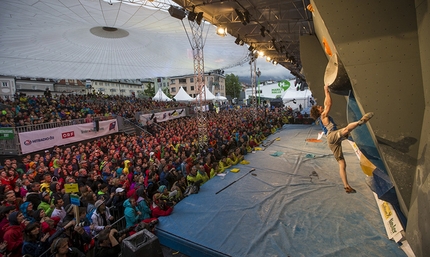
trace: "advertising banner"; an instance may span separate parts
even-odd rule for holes
[[[183,109],[179,109],[173,110],[160,112],[154,113],[144,114],[140,115],[140,120],[143,125],[148,125],[152,124],[153,121],[162,122],[175,119],[186,116],[185,108],[181,108]]]
[[[13,139],[14,137],[14,129],[12,128],[0,128],[0,139]]]
[[[55,128],[28,132],[19,133],[19,136],[22,153],[24,154],[50,148],[57,145],[63,145],[91,139],[110,134],[117,133],[118,131],[118,127],[116,119],[104,121],[99,121],[99,128],[98,132],[94,122],[69,126]]]

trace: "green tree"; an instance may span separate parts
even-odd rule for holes
[[[172,95],[170,93],[169,87],[168,89],[167,87],[161,90],[164,92],[164,93],[168,98],[172,99]]]
[[[149,97],[151,98],[155,96],[155,86],[151,83],[149,83],[145,86],[147,86],[144,90],[143,92],[144,96]]]
[[[230,96],[232,98],[238,98],[242,89],[241,84],[239,81],[239,77],[231,73],[226,75],[225,83],[226,95]]]

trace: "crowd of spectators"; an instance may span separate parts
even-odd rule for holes
[[[116,134],[102,137],[89,142],[81,142],[63,147],[55,147],[42,153],[29,154],[19,158],[6,158],[0,167],[0,212],[1,234],[0,253],[6,256],[80,256],[95,247],[95,256],[118,256],[120,241],[138,227],[153,228],[159,217],[173,214],[174,206],[188,195],[197,192],[206,182],[233,165],[244,161],[246,155],[260,145],[264,139],[288,122],[289,110],[279,109],[232,108],[232,109],[204,113],[207,124],[206,147],[199,148],[199,121],[194,117],[186,117],[167,121],[147,129],[151,132],[138,135]],[[70,119],[81,118],[87,115],[126,115],[137,111],[172,107],[181,104],[172,102],[164,103],[130,97],[85,95],[87,96],[54,97],[46,96],[31,97],[3,103],[14,106],[2,113],[2,126],[36,121],[45,122],[55,119]],[[65,184],[78,184],[79,208],[71,203],[70,195],[65,189]],[[118,232],[113,225],[120,219],[125,220],[126,233]]]
[[[56,122],[88,118],[92,119],[96,117],[100,118],[114,116],[118,115],[127,118],[134,118],[134,113],[138,112],[148,112],[157,109],[164,109],[182,106],[186,106],[186,103],[176,102],[172,101],[168,102],[153,101],[149,99],[145,99],[123,96],[113,96],[97,94],[73,95],[52,95],[49,93],[44,95],[28,96],[24,94],[17,95],[12,99],[4,99],[0,98],[0,104],[7,106],[1,111],[0,118],[0,127],[14,127]]]

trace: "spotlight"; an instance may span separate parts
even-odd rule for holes
[[[244,18],[246,23],[250,23],[250,14],[248,10],[245,10],[244,14]]]
[[[191,11],[188,13],[188,20],[192,22],[196,19],[197,14],[195,12]]]
[[[275,60],[272,61],[273,65],[275,65],[275,66],[279,63]]]
[[[244,41],[241,39],[239,33],[238,36],[236,40],[235,41],[236,44],[239,45],[243,46],[244,45]]]
[[[169,9],[168,10],[169,14],[173,17],[181,20],[184,18],[185,18],[186,14],[184,10],[179,8],[180,7],[176,7],[171,5]]]
[[[271,61],[271,57],[267,56],[266,59],[267,62],[270,62]]]
[[[217,32],[216,32],[218,35],[223,37],[227,35],[227,28],[225,27],[220,26],[217,28]]]
[[[284,45],[283,44],[280,48],[280,52],[282,53],[286,52],[286,49]]]
[[[203,17],[203,12],[199,12],[198,14],[197,12],[196,20],[195,20],[198,25],[200,25],[202,21]]]
[[[262,37],[265,37],[265,32],[266,30],[264,26],[263,25],[260,29],[260,33]]]
[[[239,10],[238,9],[234,9],[238,17],[242,23],[243,25],[247,25],[247,22],[246,22],[244,14]]]
[[[277,45],[276,46],[276,41],[273,37],[272,40],[271,40],[274,47],[277,52],[280,53],[280,51]]]

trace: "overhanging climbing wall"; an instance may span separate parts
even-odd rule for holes
[[[430,193],[429,170],[425,160],[429,155],[427,147],[429,140],[429,125],[430,78],[424,70],[428,71],[430,63],[429,59],[430,29],[428,1],[352,1],[342,0],[328,1],[316,0],[311,2],[315,10],[314,15],[315,30],[321,49],[324,49],[323,38],[331,48],[332,52],[339,55],[351,80],[352,87],[358,104],[363,112],[375,111],[375,116],[370,123],[370,127],[388,172],[394,184],[403,212],[408,217],[407,238],[418,257],[429,251],[429,240],[430,222],[428,222]],[[308,70],[305,62],[303,63],[304,71]]]

